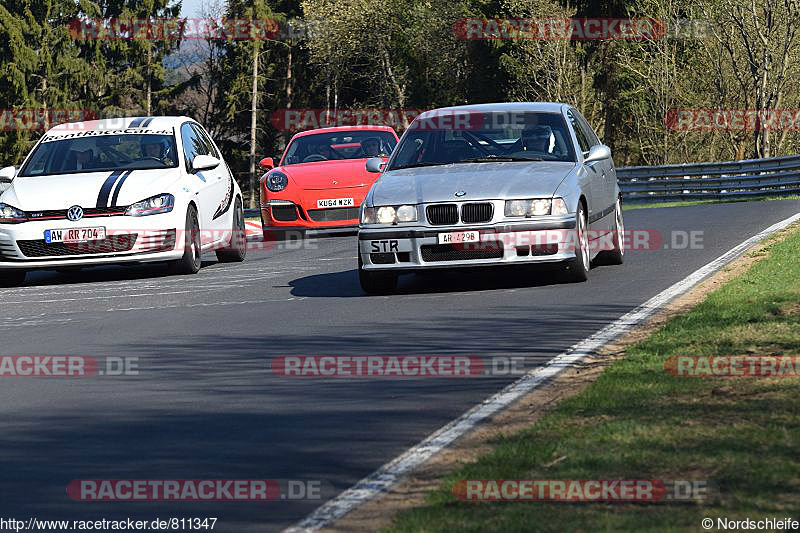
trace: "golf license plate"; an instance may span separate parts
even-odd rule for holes
[[[44,232],[44,239],[46,243],[79,243],[84,242],[106,240],[106,227],[94,227],[92,228],[51,229]]]

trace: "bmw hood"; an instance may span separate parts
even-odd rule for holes
[[[476,163],[423,167],[390,171],[383,174],[372,188],[372,205],[395,205],[407,203],[422,203],[514,198],[551,197],[563,180],[576,169],[576,164],[569,162],[499,162],[495,163]]]
[[[9,188],[0,196],[0,200],[25,211],[61,210],[76,205],[83,207],[102,207],[125,206],[161,193],[173,193],[180,176],[179,168],[173,169],[154,169],[123,171],[107,171],[60,175],[17,177]]]

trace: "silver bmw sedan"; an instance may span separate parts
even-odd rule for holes
[[[387,163],[378,158],[367,160],[368,171],[381,173],[361,205],[359,232],[359,279],[366,293],[388,293],[396,288],[398,274],[424,269],[514,265],[551,262],[563,263],[563,273],[570,281],[585,281],[593,263],[622,264],[624,252],[621,199],[610,149],[604,145],[585,119],[573,106],[559,103],[498,103],[442,108],[423,113],[408,127]]]

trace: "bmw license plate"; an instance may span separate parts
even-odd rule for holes
[[[460,231],[462,232],[440,233],[438,235],[438,240],[439,244],[457,244],[477,242],[480,240],[478,231]]]
[[[46,230],[44,233],[44,239],[46,243],[77,243],[104,240],[106,239],[106,227],[95,227],[93,228],[79,228]]]

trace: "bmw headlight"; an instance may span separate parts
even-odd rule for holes
[[[9,223],[11,224],[24,222],[28,220],[26,214],[22,211],[10,205],[4,203],[0,203],[0,223]]]
[[[171,212],[174,206],[174,196],[170,194],[161,194],[130,205],[125,211],[125,215],[132,216],[144,216]]]
[[[272,192],[279,192],[286,188],[288,184],[288,179],[287,175],[281,172],[277,171],[272,172],[268,173],[264,180],[267,189]]]
[[[401,205],[399,206],[391,206],[367,207],[362,210],[361,219],[361,224],[394,224],[400,222],[413,222],[418,220],[417,213],[417,207],[414,205]]]
[[[566,204],[562,198],[548,199],[549,198],[541,199],[509,200],[505,202],[505,216],[510,217],[524,217],[550,215],[562,215],[568,213]]]

